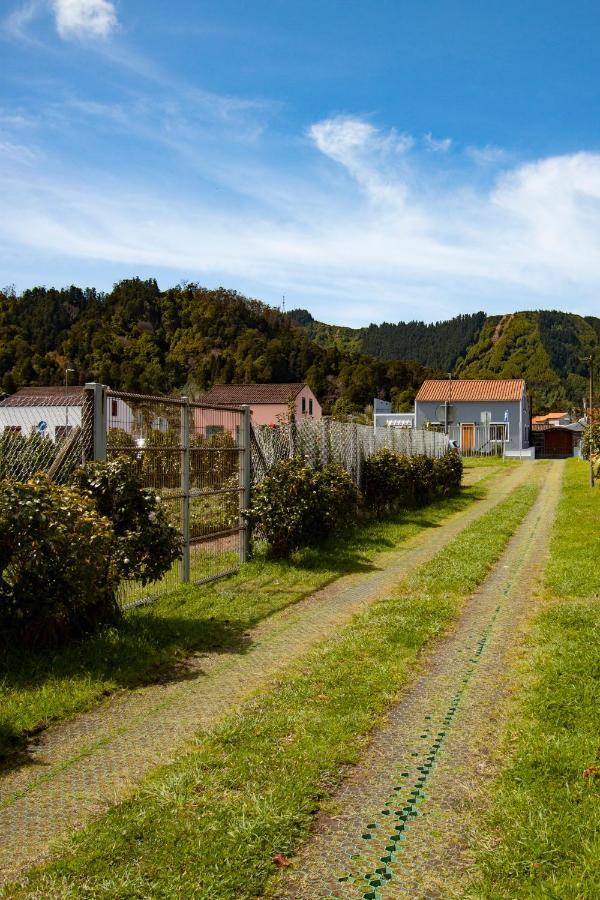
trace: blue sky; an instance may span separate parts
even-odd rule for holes
[[[418,318],[433,320],[483,308],[490,313],[544,307],[600,315],[600,11],[596,2],[444,2],[271,0],[161,3],[153,0],[0,0],[0,220],[0,285],[79,284],[108,289],[115,280],[133,275],[156,276],[163,287],[185,280],[231,287],[276,305],[303,306],[325,321],[352,324]]]

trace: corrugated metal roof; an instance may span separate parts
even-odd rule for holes
[[[416,402],[426,402],[501,401],[520,401],[525,388],[525,383],[523,379],[508,379],[454,380],[444,379],[436,380],[430,379],[423,383],[416,397]]]
[[[0,402],[0,407],[11,407],[41,405],[45,404],[54,406],[63,404],[72,406],[82,404],[84,399],[84,386],[58,386],[42,387],[38,386],[22,388],[14,394]]]
[[[214,385],[211,389],[204,393],[198,398],[198,402],[204,402],[217,405],[222,404],[226,405],[259,404],[285,404],[294,399],[306,385],[306,383],[286,383],[282,384],[242,384]]]

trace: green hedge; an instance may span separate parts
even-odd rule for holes
[[[345,522],[357,516],[358,493],[347,472],[338,465],[330,465],[320,470],[314,470],[298,457],[275,465],[253,492],[251,509],[246,513],[249,524],[269,543],[273,556],[286,557],[296,548],[316,543]]]
[[[363,469],[362,487],[367,507],[380,516],[386,513],[408,506],[427,504],[436,496],[446,496],[459,489],[462,478],[462,459],[456,451],[449,451],[440,458],[432,459],[426,456],[403,456],[385,447],[366,460]]]
[[[426,456],[405,456],[384,448],[364,462],[361,497],[348,475],[340,466],[332,465],[314,471],[299,457],[280,463],[273,467],[253,493],[251,510],[247,512],[248,521],[258,534],[267,540],[274,556],[286,556],[296,548],[316,543],[332,532],[356,520],[360,505],[379,516],[407,507],[423,505],[440,496],[447,496],[459,489],[462,477],[462,461],[458,453],[450,451],[440,458],[432,459]]]
[[[74,489],[57,485],[42,474],[24,483],[5,481],[0,482],[0,623],[4,639],[31,648],[58,645],[75,636],[95,629],[99,624],[118,619],[119,611],[115,596],[116,580],[111,560],[114,549],[114,534],[109,520],[98,513],[92,500]]]

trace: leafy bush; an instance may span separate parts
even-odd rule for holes
[[[356,514],[358,499],[357,491],[347,473],[338,465],[330,465],[321,470],[313,470],[298,457],[275,465],[253,493],[252,508],[247,514],[249,523],[257,528],[270,545],[273,556],[286,557],[296,548],[316,543],[341,524],[352,519]]]
[[[427,504],[436,494],[447,495],[460,487],[462,475],[462,461],[458,453],[450,451],[437,460],[421,455],[411,457],[399,454],[387,448],[383,448],[366,460],[363,469],[363,489],[367,506],[379,516],[402,507]]]
[[[101,623],[116,621],[120,615],[115,596],[115,577],[110,565],[114,544],[110,520],[98,514],[92,501],[74,489],[57,485],[42,474],[24,483],[1,481],[0,487],[0,622],[9,639],[31,648],[57,645],[74,636],[95,630]]]
[[[590,455],[594,458],[600,455],[600,424],[595,424],[586,426],[582,439],[582,454],[584,459],[589,459]]]
[[[156,492],[145,488],[134,463],[120,457],[107,462],[90,463],[74,475],[74,484],[93,501],[100,515],[107,517],[112,524],[115,540],[112,563],[115,574],[120,578],[139,581],[144,584],[160,579],[181,554],[181,542],[177,529],[170,524]]]
[[[460,488],[462,480],[463,468],[462,458],[456,450],[449,450],[442,457],[434,459],[434,480],[436,492],[442,496],[446,496],[456,491]]]
[[[410,458],[399,454],[387,448],[383,448],[364,461],[362,477],[364,496],[368,507],[380,516],[387,511],[412,502],[412,479]]]

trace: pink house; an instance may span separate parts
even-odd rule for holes
[[[291,408],[297,422],[304,420],[316,420],[322,417],[321,406],[307,383],[292,383],[288,384],[220,384],[213,387],[198,398],[198,402],[218,406],[236,407],[248,404],[251,408],[252,422],[256,425],[275,425],[289,421]],[[196,428],[211,424],[206,421],[196,423]],[[206,419],[207,411],[202,413],[202,420]]]

